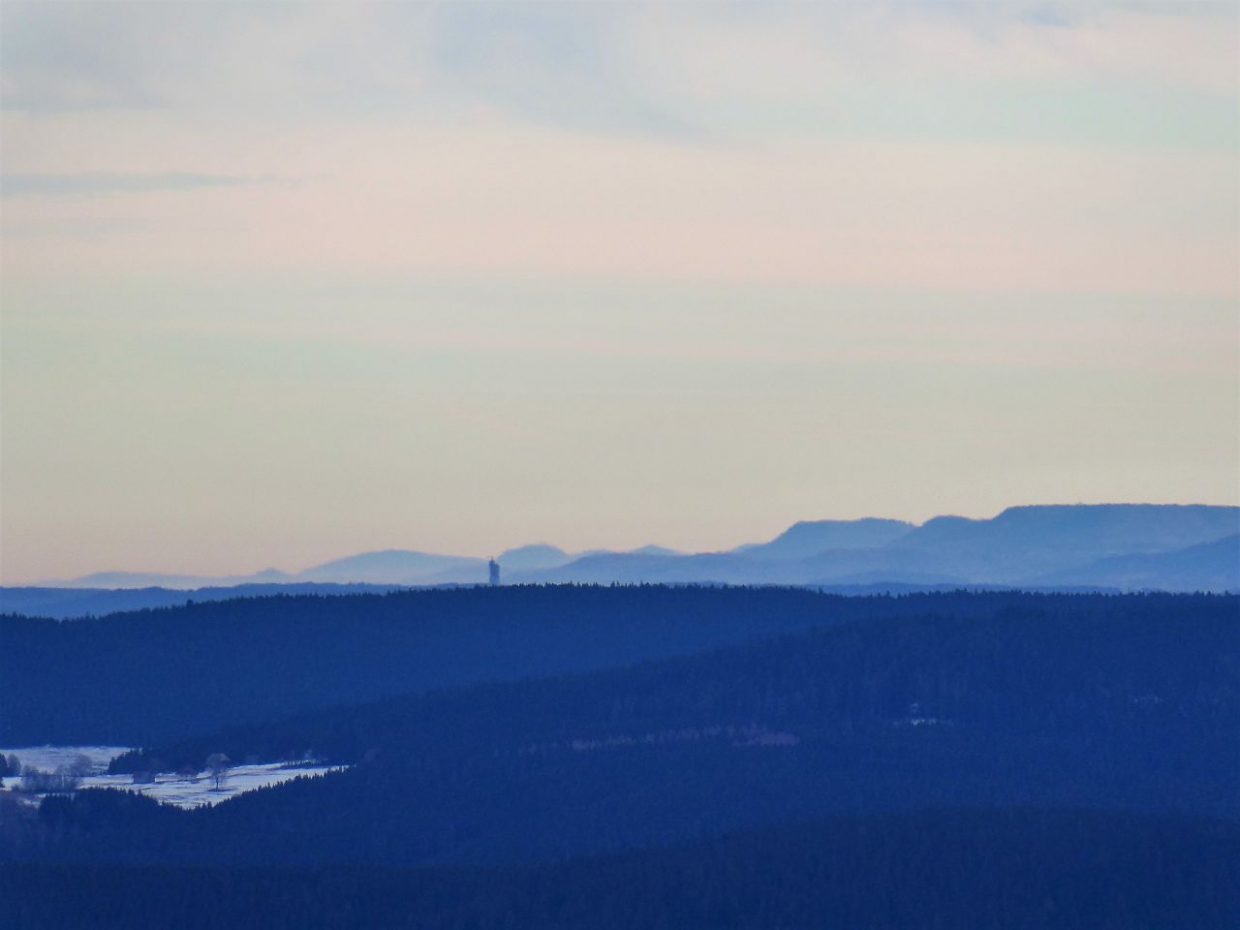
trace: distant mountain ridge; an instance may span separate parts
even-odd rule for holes
[[[1141,553],[1106,557],[1088,565],[1046,576],[1043,581],[1050,584],[1069,585],[1086,580],[1091,584],[1101,584],[1126,590],[1160,587],[1164,589],[1185,591],[1210,589],[1217,578],[1234,577],[1240,570],[1240,535],[1232,535],[1218,540],[1167,552]]]
[[[769,541],[712,553],[683,553],[653,545],[626,552],[598,551],[574,554],[544,542],[510,549],[498,556],[504,583],[713,583],[724,584],[1062,587],[1223,591],[1240,590],[1240,507],[1203,505],[1107,504],[1099,505],[1033,505],[1008,508],[989,520],[940,515],[919,525],[894,519],[800,521]],[[255,584],[276,585],[298,584],[415,586],[486,583],[487,559],[403,550],[385,550],[340,558],[293,574],[271,569],[253,575],[222,578],[106,572],[42,587],[199,589]],[[15,604],[14,589],[0,589],[0,601]]]
[[[544,543],[539,543],[506,550],[497,558],[501,565],[510,570],[532,570],[558,567],[573,560],[575,556],[557,547]]]
[[[874,518],[865,518],[852,521],[827,520],[798,522],[770,542],[742,547],[738,550],[748,557],[774,560],[809,557],[830,550],[873,548],[891,543],[916,529],[916,525],[903,521]]]
[[[290,580],[337,583],[408,584],[423,579],[460,573],[473,574],[485,571],[486,560],[475,558],[432,554],[403,550],[384,550],[337,559],[307,570]]]

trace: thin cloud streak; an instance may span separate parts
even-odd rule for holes
[[[132,174],[95,172],[70,174],[0,174],[0,196],[9,197],[42,196],[83,196],[162,192],[193,191],[271,183],[266,179],[191,173],[166,173]]]

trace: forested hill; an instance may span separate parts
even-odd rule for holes
[[[111,614],[180,606],[190,603],[276,596],[341,596],[357,594],[381,594],[403,589],[398,585],[273,582],[196,588],[190,589],[154,586],[134,588],[62,587],[0,587],[0,613],[57,619],[100,617]]]
[[[418,591],[336,597],[283,596],[198,604],[65,623],[13,616],[0,619],[0,745],[55,743],[147,745],[233,725],[273,720],[308,710],[473,683],[555,675],[619,666],[840,623],[936,613],[984,617],[1026,600],[1016,593],[911,595],[906,597],[844,598],[801,590],[640,586],[610,588],[567,585]],[[1048,596],[1037,603],[1087,612],[1103,600]]]
[[[869,619],[653,663],[562,678],[482,685],[310,712],[268,723],[235,727],[126,754],[112,762],[112,772],[162,771],[200,765],[213,752],[270,762],[309,754],[328,763],[349,765],[380,753],[422,757],[449,749],[488,752],[569,745],[570,741],[619,745],[636,734],[695,732],[711,728],[791,728],[799,739],[850,732],[872,724],[1033,733],[1061,739],[1083,725],[1097,731],[1112,725],[1156,726],[1171,720],[1240,724],[1240,598],[1209,596],[1127,596],[1123,597],[1031,597],[984,615],[959,614],[960,601],[944,597],[934,613]]]
[[[73,803],[44,805],[51,836],[71,839],[40,848],[44,857],[89,861],[244,865],[512,863],[679,842],[706,835],[819,816],[939,807],[1107,808],[1239,819],[1240,646],[1236,597],[1032,597],[968,612],[986,599],[942,599],[933,613],[863,620],[679,659],[552,680],[492,684],[322,713],[154,749],[128,767],[167,768],[222,750],[237,758],[313,750],[355,766],[344,772],[247,794],[212,809],[187,813],[86,791]]]

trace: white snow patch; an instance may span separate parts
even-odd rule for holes
[[[302,766],[290,767],[283,763],[245,764],[227,768],[217,790],[211,773],[205,772],[190,776],[169,773],[154,775],[154,783],[134,783],[132,775],[96,775],[82,779],[80,788],[112,788],[147,795],[161,802],[184,808],[190,808],[213,805],[246,792],[283,783],[299,777],[318,776],[343,769],[337,766]]]
[[[213,805],[246,792],[283,783],[299,777],[324,775],[330,772],[340,771],[345,767],[280,763],[244,764],[226,768],[219,789],[215,788],[215,779],[206,771],[193,775],[166,773],[155,774],[153,782],[135,783],[134,776],[127,774],[109,775],[106,771],[109,761],[127,751],[128,747],[44,746],[0,750],[5,755],[16,754],[23,766],[50,772],[64,766],[73,766],[83,755],[90,760],[90,773],[80,777],[78,788],[109,788],[139,793],[181,808],[193,808]],[[0,778],[0,789],[18,789],[21,784],[21,777]],[[42,795],[14,791],[15,795],[36,802]]]

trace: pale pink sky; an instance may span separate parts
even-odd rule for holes
[[[945,511],[984,516],[1015,503],[1130,500],[1240,503],[1240,194],[1236,10],[1231,4],[895,4],[795,6],[4,4],[0,209],[0,580],[13,583],[113,569],[222,573],[305,565],[358,550],[399,547],[484,555],[541,538],[569,548],[662,544],[708,550],[770,536],[795,519],[881,515],[920,519]]]

